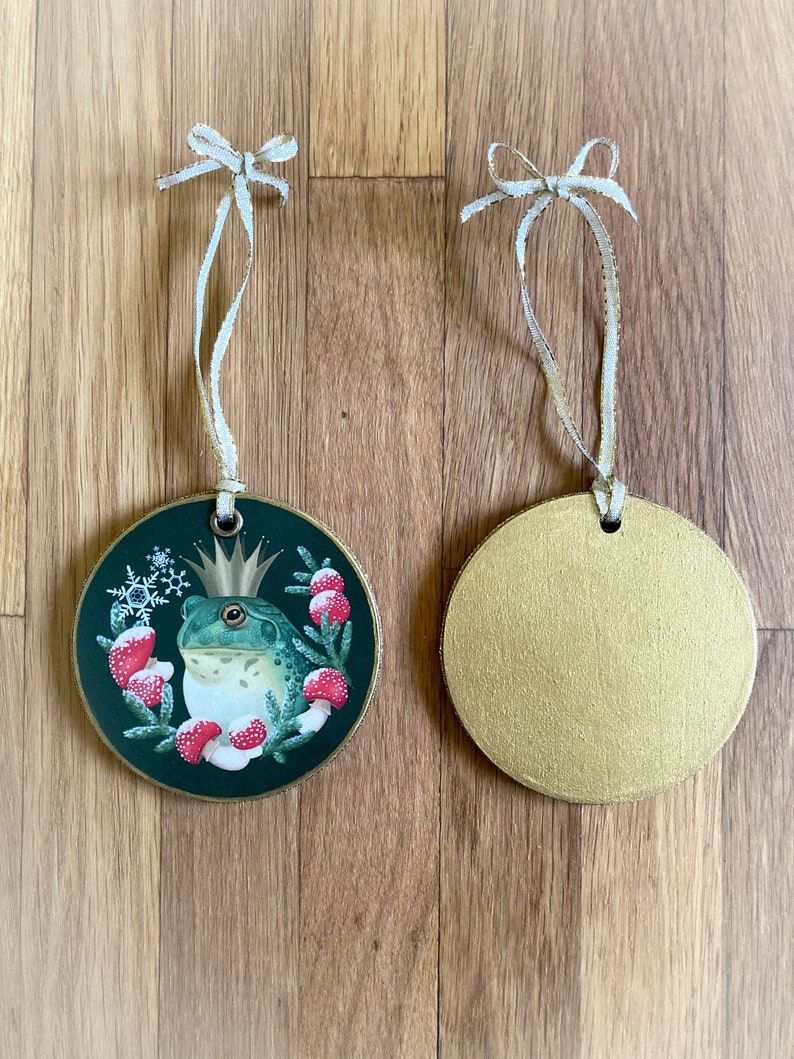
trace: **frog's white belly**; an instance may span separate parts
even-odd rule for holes
[[[285,691],[285,675],[283,667],[277,666],[265,655],[249,650],[213,649],[186,650],[181,651],[185,664],[183,689],[186,706],[191,716],[213,720],[222,727],[226,736],[229,725],[239,717],[248,714],[262,718],[269,728],[263,709],[263,695],[269,688],[279,702],[283,702]]]

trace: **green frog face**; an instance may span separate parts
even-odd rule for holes
[[[182,609],[184,622],[177,636],[177,644],[185,664],[184,697],[190,715],[215,720],[226,731],[229,724],[245,713],[266,719],[263,713],[263,697],[268,688],[282,703],[287,679],[293,677],[303,680],[311,667],[293,644],[303,638],[276,606],[258,597],[192,597],[186,599]]]

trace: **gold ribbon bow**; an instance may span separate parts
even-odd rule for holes
[[[280,193],[282,206],[288,199],[289,182],[259,168],[263,162],[280,162],[293,158],[299,147],[293,137],[282,135],[273,137],[254,152],[238,152],[215,130],[203,124],[196,124],[187,136],[188,146],[205,159],[158,179],[158,188],[163,190],[209,172],[226,167],[232,173],[232,183],[220,201],[212,234],[198,273],[195,299],[194,356],[199,394],[205,425],[220,471],[218,486],[217,519],[221,525],[229,525],[234,517],[234,495],[245,490],[245,484],[239,480],[237,450],[220,402],[219,383],[221,364],[229,342],[236,317],[251,271],[254,247],[253,208],[248,185],[250,181],[274,187]],[[203,322],[205,293],[211,267],[232,202],[236,203],[248,238],[249,250],[245,274],[217,335],[210,360],[209,391],[204,381],[200,361],[200,341]]]
[[[461,221],[504,199],[533,196],[535,200],[519,225],[515,247],[521,278],[522,301],[529,328],[551,393],[563,424],[581,453],[597,470],[592,488],[604,525],[617,528],[621,519],[626,497],[626,486],[616,479],[613,472],[616,444],[615,386],[619,341],[620,299],[614,251],[601,218],[586,196],[595,193],[609,198],[626,210],[636,222],[637,217],[624,190],[613,178],[619,163],[619,149],[612,139],[601,137],[584,144],[566,173],[560,176],[544,176],[526,156],[505,143],[492,143],[488,152],[488,170],[497,190],[470,203],[461,212]],[[596,460],[585,444],[571,414],[558,365],[532,309],[526,284],[525,265],[526,245],[530,229],[539,216],[558,197],[572,203],[583,215],[595,237],[601,257],[605,294],[605,324],[602,363],[599,453]],[[495,154],[501,149],[507,149],[531,176],[524,180],[506,180],[497,174],[494,164]],[[608,146],[611,152],[611,164],[607,177],[585,175],[582,171],[591,150],[599,143]]]

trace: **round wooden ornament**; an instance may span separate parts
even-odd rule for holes
[[[530,331],[560,417],[581,453],[597,468],[593,492],[548,501],[520,513],[497,528],[468,559],[455,582],[447,604],[442,635],[442,662],[448,690],[462,723],[479,747],[497,766],[523,784],[551,796],[575,802],[605,803],[641,799],[673,786],[702,767],[728,739],[749,700],[756,667],[756,626],[748,593],[729,559],[714,541],[680,514],[628,493],[613,473],[615,446],[615,380],[618,345],[619,298],[614,254],[602,222],[585,196],[589,191],[607,195],[635,216],[624,191],[612,180],[618,163],[617,146],[601,138],[585,145],[565,177],[543,177],[523,155],[512,152],[531,175],[528,181],[506,181],[495,175],[493,157],[502,144],[491,145],[488,166],[498,190],[463,210],[463,219],[503,198],[532,194],[536,200],[521,224],[516,245],[523,301]],[[572,419],[557,364],[532,310],[524,275],[525,244],[531,224],[556,197],[568,198],[581,212],[596,237],[602,258],[606,312],[601,398],[601,443],[597,460],[591,456]],[[612,166],[607,179],[582,175],[587,155],[597,142],[612,150]]]
[[[105,742],[135,771],[166,788],[199,798],[234,801],[272,794],[307,778],[334,758],[356,730],[374,693],[381,656],[380,622],[372,591],[356,559],[324,524],[285,504],[248,494],[238,476],[238,454],[218,397],[220,367],[251,268],[253,248],[252,208],[248,181],[274,185],[285,201],[289,185],[259,168],[262,161],[284,161],[298,151],[294,140],[280,135],[254,153],[240,154],[207,126],[194,126],[187,143],[207,159],[159,181],[161,189],[224,165],[232,171],[232,184],[222,200],[197,282],[194,356],[204,422],[222,475],[216,493],[184,498],[147,514],[112,543],[91,571],[79,601],[73,635],[73,656],[79,689],[89,715]],[[199,359],[205,287],[224,224],[233,201],[237,204],[250,243],[246,274],[214,344],[207,388]]]

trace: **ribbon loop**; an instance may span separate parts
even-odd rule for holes
[[[544,176],[526,156],[509,145],[499,142],[491,144],[488,151],[488,170],[497,190],[472,202],[461,210],[461,221],[506,198],[534,197],[534,201],[520,223],[516,236],[515,251],[520,273],[522,302],[530,333],[560,418],[579,451],[594,467],[596,474],[592,489],[603,523],[620,523],[626,497],[626,487],[613,474],[616,445],[615,389],[619,338],[620,305],[616,263],[613,249],[603,222],[587,197],[591,192],[602,195],[619,205],[636,221],[637,217],[623,188],[613,178],[619,165],[619,149],[612,139],[600,137],[591,140],[583,146],[565,174]],[[557,362],[533,311],[527,287],[525,269],[526,246],[531,226],[556,198],[569,200],[581,213],[595,237],[601,257],[605,297],[605,322],[601,377],[600,438],[597,458],[592,455],[573,419]],[[530,176],[529,180],[506,180],[495,171],[494,158],[499,149],[506,149]],[[611,162],[607,177],[584,175],[583,170],[591,151],[598,144],[610,148]]]
[[[220,370],[241,301],[251,273],[254,247],[253,209],[249,185],[251,181],[276,188],[282,205],[288,200],[289,182],[260,168],[263,163],[283,162],[297,154],[298,146],[294,138],[281,134],[270,139],[255,152],[239,152],[215,130],[203,124],[195,124],[187,136],[187,145],[204,159],[169,175],[158,178],[158,188],[163,190],[193,178],[226,167],[233,178],[218,206],[215,223],[198,275],[196,286],[193,350],[199,395],[205,426],[221,474],[217,487],[217,516],[219,524],[227,524],[234,516],[234,495],[245,490],[245,485],[238,477],[238,458],[236,446],[222,408],[219,387]],[[215,341],[210,359],[209,388],[205,383],[200,361],[200,342],[203,325],[205,295],[209,274],[232,203],[236,204],[247,236],[249,248],[246,269],[239,288],[226,314]]]

